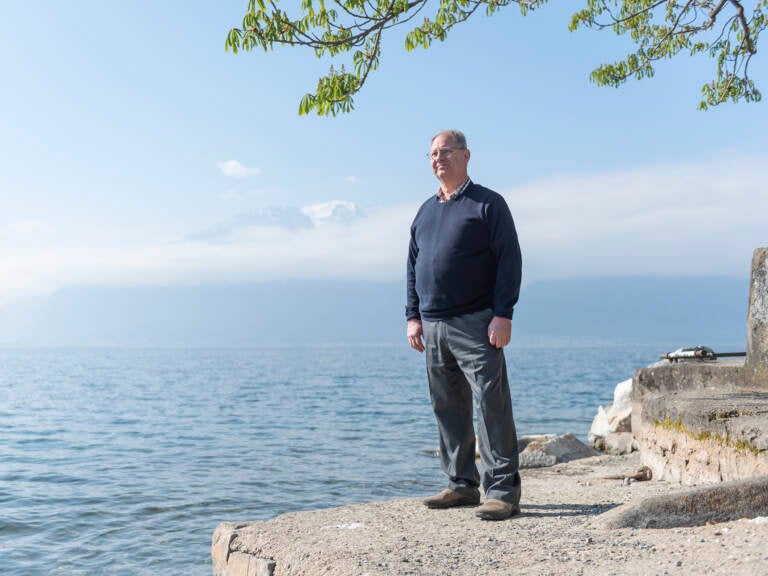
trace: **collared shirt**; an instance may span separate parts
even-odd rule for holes
[[[441,190],[442,189],[438,189],[437,196],[438,202],[448,202],[455,199],[459,196],[464,192],[471,182],[470,178],[468,177],[462,184],[446,197],[443,197]]]

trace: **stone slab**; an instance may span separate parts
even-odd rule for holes
[[[743,367],[745,361],[742,357],[715,361],[705,361],[675,362],[663,361],[649,367],[637,370],[634,376],[632,395],[633,404],[647,394],[666,393],[682,390],[698,390],[709,389],[732,390],[744,388],[746,384]]]
[[[607,512],[596,520],[596,524],[607,529],[634,528],[670,528],[688,526],[699,526],[708,523],[726,522],[742,518],[768,515],[768,475],[735,481],[722,483],[671,495],[662,495],[648,498],[639,503],[629,504]]]
[[[751,267],[751,278],[747,324],[747,377],[753,386],[768,388],[768,248],[759,248],[754,251]]]

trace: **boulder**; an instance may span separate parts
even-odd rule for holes
[[[520,468],[530,468],[548,466],[563,462],[569,462],[573,460],[594,456],[594,450],[579,440],[572,434],[568,433],[560,436],[556,435],[526,436],[521,437],[519,441],[520,457]]]
[[[527,450],[520,453],[519,458],[519,467],[524,469],[533,468],[549,467],[557,463],[557,459],[556,456],[548,454],[542,450]]]

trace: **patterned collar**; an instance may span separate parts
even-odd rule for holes
[[[439,203],[445,203],[453,200],[459,197],[466,189],[471,183],[470,177],[466,177],[468,178],[457,188],[445,198],[441,195],[441,189],[438,189],[436,196]]]

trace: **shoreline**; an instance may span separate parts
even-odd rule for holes
[[[466,576],[508,574],[566,576],[577,575],[622,575],[707,574],[736,576],[768,573],[768,519],[741,520],[696,527],[657,529],[609,529],[601,526],[600,514],[623,504],[639,502],[648,497],[686,491],[691,488],[661,481],[629,482],[604,477],[633,474],[640,465],[638,453],[622,456],[595,456],[549,467],[521,470],[523,489],[522,514],[503,522],[485,522],[476,518],[472,508],[431,510],[422,505],[420,498],[365,503],[334,508],[288,513],[265,521],[239,524],[223,523],[214,534],[212,546],[214,574],[233,576],[249,574],[276,576],[342,576],[365,575]]]

